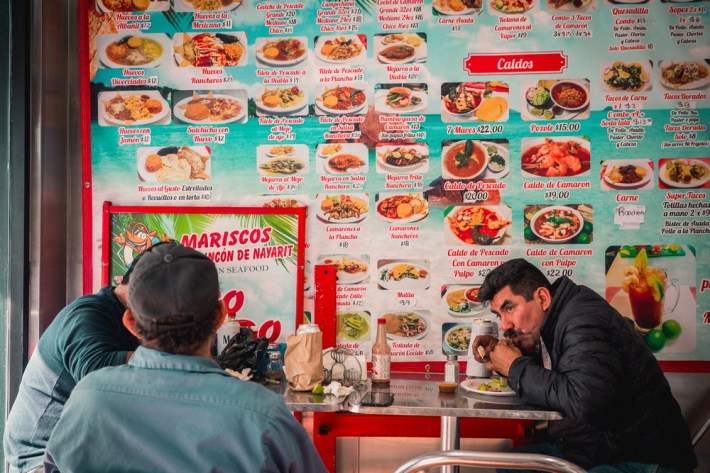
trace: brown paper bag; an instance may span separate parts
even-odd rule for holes
[[[290,388],[295,391],[310,391],[319,383],[323,382],[322,343],[322,333],[318,332],[311,332],[287,337],[287,347],[285,353],[285,364],[284,369]]]

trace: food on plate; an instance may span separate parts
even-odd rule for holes
[[[589,96],[587,90],[583,87],[575,82],[563,81],[559,81],[552,86],[550,92],[552,100],[558,105],[564,109],[573,110],[577,110],[587,105]]]
[[[124,96],[117,92],[115,96],[109,100],[104,100],[103,102],[105,115],[113,120],[122,122],[127,125],[130,125],[137,121],[144,120],[151,120],[155,115],[163,111],[163,104],[161,101],[144,94],[140,95],[130,95]]]
[[[344,256],[341,258],[326,258],[322,260],[322,264],[329,265],[335,265],[337,273],[343,272],[349,274],[353,274],[366,273],[368,270],[368,265],[360,259],[352,259]],[[337,274],[336,275],[336,279],[340,279]]]
[[[110,42],[105,49],[106,57],[116,64],[129,67],[145,65],[157,60],[163,54],[163,46],[157,41],[151,38],[131,35],[128,35],[116,41]]]
[[[329,109],[341,111],[346,111],[358,109],[366,102],[366,96],[363,90],[350,86],[340,86],[330,89],[326,86],[324,93],[317,97],[315,102],[320,102],[325,107]]]
[[[424,43],[424,39],[420,36],[416,34],[402,33],[392,33],[384,36],[381,40],[382,44],[388,45],[400,43],[406,43],[412,46],[417,47]]]
[[[544,143],[532,146],[523,152],[521,163],[522,169],[531,174],[547,177],[570,176],[582,174],[590,169],[590,150],[576,140],[556,141],[551,138],[546,138]]]
[[[442,96],[443,104],[447,111],[455,115],[467,114],[477,108],[481,103],[483,95],[483,91],[466,87],[466,83],[462,83],[449,88],[447,93]]]
[[[283,38],[271,41],[266,41],[262,47],[256,51],[258,53],[268,60],[276,62],[293,62],[305,57],[306,47],[304,43],[298,39],[294,38]]]
[[[341,194],[337,195],[327,195],[322,201],[320,207],[323,214],[328,220],[339,220],[353,218],[358,218],[365,214],[368,210],[367,201],[357,197]]]
[[[422,98],[413,95],[413,91],[409,88],[405,87],[392,87],[387,92],[385,99],[385,104],[393,109],[402,108],[419,105],[422,103]]]
[[[708,77],[708,66],[692,61],[677,62],[672,61],[667,65],[661,64],[660,70],[662,79],[671,84],[676,88],[704,79]]]
[[[297,85],[292,87],[270,89],[266,88],[265,89],[261,96],[257,97],[256,101],[261,103],[265,107],[270,109],[287,108],[291,108],[297,106],[304,100],[305,94]]]
[[[386,331],[388,335],[407,338],[419,336],[427,330],[427,322],[420,316],[411,312],[405,312],[401,313],[387,313],[382,316],[386,319]]]
[[[360,338],[368,332],[369,328],[369,322],[360,312],[339,312],[336,314],[338,325],[338,332],[339,332],[349,338],[356,340]]]
[[[235,4],[241,3],[241,0],[185,0],[192,4],[194,9],[200,11],[214,11],[219,9],[225,7]]]
[[[487,167],[491,172],[496,173],[502,172],[505,168],[506,164],[506,159],[501,155],[499,150],[497,146],[493,144],[489,144],[486,149],[489,155],[489,159]]]
[[[544,208],[538,211],[534,216],[531,222],[533,231],[536,235],[549,240],[568,240],[582,230],[583,221],[577,212],[570,208],[566,207],[555,207],[551,208]]]
[[[683,159],[677,159],[667,162],[665,165],[664,174],[667,180],[681,184],[687,185],[696,180],[703,180],[707,178],[709,170],[707,165],[699,161]]]
[[[523,13],[527,11],[532,8],[533,4],[533,0],[493,0],[491,3],[492,8],[498,11],[505,13]]]
[[[294,146],[290,145],[277,145],[270,148],[269,147],[268,154],[272,156],[285,156],[293,154],[295,150]]]
[[[616,166],[612,165],[608,167],[605,175],[613,184],[625,184],[630,185],[638,183],[646,178],[648,174],[648,170],[644,167],[629,164],[621,165]]]
[[[318,153],[322,156],[330,156],[337,153],[342,150],[342,145],[337,143],[331,143],[327,144],[319,145],[319,149]]]
[[[321,47],[320,52],[326,58],[333,61],[345,61],[360,55],[363,49],[362,43],[358,40],[354,38],[340,37],[333,39],[327,39]]]
[[[489,245],[493,243],[496,238],[500,236],[504,228],[512,223],[512,221],[505,219],[496,212],[484,207],[473,206],[458,209],[447,217],[447,223],[454,234],[464,243],[471,244]]]
[[[480,9],[482,6],[482,0],[434,0],[433,4],[435,8],[442,12],[461,12],[467,9]]]
[[[643,66],[639,63],[626,63],[617,61],[603,71],[603,77],[604,82],[611,90],[628,91],[638,91],[643,89],[650,81],[650,76]]]
[[[302,161],[291,158],[276,158],[259,164],[259,168],[269,174],[276,174],[283,175],[296,174],[304,169],[304,165]]]
[[[496,96],[491,96],[483,99],[479,106],[475,109],[474,114],[479,120],[487,122],[494,122],[499,120],[504,116],[508,109],[508,102],[504,97]]]
[[[472,302],[476,303],[480,303],[480,301],[478,295],[480,288],[481,287],[472,287],[474,288],[470,288],[465,291],[465,295],[466,299]]]
[[[197,92],[193,92],[192,98],[184,104],[180,104],[179,107],[184,110],[184,114],[185,118],[195,121],[210,120],[214,122],[218,122],[230,120],[238,116],[242,113],[242,106],[239,101],[233,98],[225,96],[215,97],[211,91],[206,96],[200,96]]]
[[[341,154],[337,154],[329,158],[327,162],[329,169],[338,173],[345,173],[357,170],[363,167],[367,163],[357,156],[352,154],[343,153]]]
[[[563,6],[571,4],[574,8],[580,8],[591,0],[548,0],[548,3],[552,5],[554,8],[558,9]]]
[[[446,343],[452,350],[465,352],[468,351],[471,339],[471,326],[461,325],[449,330],[446,334]]]
[[[380,275],[380,281],[384,282],[388,282],[392,281],[397,282],[408,279],[418,280],[427,278],[429,275],[429,271],[411,264],[405,263],[401,263],[390,267],[382,269]]]
[[[103,5],[110,11],[117,12],[132,12],[145,11],[149,8],[150,4],[150,0],[102,0]]]
[[[176,147],[169,147],[163,148],[154,153],[149,154],[146,158],[144,166],[149,173],[154,173],[156,180],[161,182],[197,179],[207,180],[211,177],[205,172],[206,168],[206,164],[210,157],[209,155],[201,155],[189,147],[185,146],[180,148]],[[156,156],[161,160],[159,164]]]
[[[506,378],[502,377],[498,379],[493,379],[489,382],[485,383],[481,383],[475,388],[480,391],[495,392],[501,392],[508,391],[511,389],[508,384]]]
[[[180,55],[182,59],[179,64],[180,67],[192,66],[197,67],[207,67],[238,66],[245,52],[245,48],[241,43],[239,38],[233,35],[221,33],[198,33],[191,37],[188,33],[183,33],[182,38],[182,44],[175,46],[175,51]]]
[[[551,97],[550,92],[546,87],[539,85],[533,87],[529,87],[526,92],[526,100],[531,106],[539,109],[546,108],[550,105],[551,101]]]
[[[261,207],[270,208],[298,208],[304,205],[297,200],[288,198],[274,198],[264,203]]]
[[[415,47],[409,44],[402,43],[389,46],[383,49],[379,52],[379,56],[393,62],[408,62],[414,58],[416,51]]]
[[[423,154],[420,147],[397,146],[393,148],[388,148],[383,152],[377,152],[381,159],[386,164],[398,168],[413,166],[421,163],[427,160],[429,156],[427,154]]]
[[[485,169],[488,157],[486,151],[479,142],[470,139],[455,143],[449,147],[443,158],[443,164],[444,168],[449,174],[455,178],[473,178],[480,175]]]
[[[448,292],[446,296],[446,301],[450,311],[457,313],[465,313],[470,312],[471,308],[469,302],[466,297],[466,292],[465,288],[452,291]]]
[[[377,203],[377,210],[380,215],[386,218],[395,220],[410,219],[417,216],[423,216],[427,214],[428,206],[426,201],[420,193],[411,193],[406,195],[397,195],[386,198]]]

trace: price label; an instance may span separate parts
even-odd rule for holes
[[[696,102],[694,101],[679,101],[677,102],[676,103],[676,107],[679,109],[696,109]]]
[[[545,192],[544,196],[546,200],[551,200],[568,199],[570,195],[570,191],[549,191]]]
[[[396,305],[399,307],[406,309],[411,309],[415,307],[416,305],[416,299],[413,297],[402,297],[397,300]]]
[[[563,276],[571,277],[573,274],[573,270],[568,268],[564,269],[560,269],[555,268],[551,269],[547,269],[545,274],[549,277],[556,278]]]
[[[573,131],[575,132],[580,130],[582,124],[578,123],[571,122],[569,123],[556,123],[555,126],[554,130],[557,132],[566,132]]]
[[[478,276],[481,277],[485,278],[492,270],[493,269],[479,269],[477,273]]]

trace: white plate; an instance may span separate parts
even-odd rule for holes
[[[477,122],[490,123],[504,122],[509,119],[510,105],[509,94],[507,93],[495,91],[491,91],[491,94],[481,100],[477,107],[472,110],[462,113],[451,113],[446,107],[442,96],[439,100],[441,108],[442,119],[444,122],[459,121],[463,121],[468,122],[473,121]],[[494,122],[484,122],[475,115],[475,110],[480,107],[480,106],[486,98],[492,98],[494,97],[500,97],[505,99],[507,105],[506,110],[498,120]],[[449,117],[454,120],[444,120],[444,117]],[[486,89],[475,89],[484,93]]]
[[[695,62],[707,68],[710,67],[705,61],[676,61],[664,60],[659,63],[658,75],[659,81],[664,87],[673,90],[687,90],[698,89],[710,84],[710,73],[704,78],[685,84],[677,86],[667,81],[663,76],[662,68],[670,66],[672,63]]]
[[[418,264],[410,263],[403,261],[383,265],[377,269],[377,282],[380,287],[387,289],[427,289],[430,285],[430,270]],[[379,278],[383,271],[389,271],[399,264],[407,264],[412,266],[419,270],[425,270],[429,273],[424,277],[420,277],[419,279],[405,278],[398,281],[393,280],[383,281]]]
[[[245,117],[248,109],[246,104],[241,100],[231,95],[219,94],[212,94],[214,99],[223,98],[233,100],[239,103],[241,108],[239,114],[234,117],[225,120],[213,121],[208,118],[204,120],[196,120],[188,118],[185,115],[187,103],[194,99],[192,96],[187,97],[179,101],[174,107],[173,114],[179,119],[184,122],[198,125],[203,124],[223,124],[235,122]]]
[[[495,146],[497,150],[497,154],[503,158],[505,162],[503,169],[497,172],[492,171],[489,166],[490,164],[490,153],[485,173],[484,172],[483,177],[490,178],[497,178],[506,176],[509,174],[510,168],[509,149],[500,143],[491,142],[485,141],[481,141],[480,144],[486,148],[490,146]]]
[[[129,68],[134,69],[153,68],[159,66],[170,51],[171,45],[168,37],[163,34],[113,34],[109,35],[99,35],[96,37],[97,49],[101,63],[110,68]],[[160,44],[162,51],[159,57],[148,63],[140,65],[126,65],[117,63],[110,59],[106,52],[107,47],[112,43],[127,36],[134,36],[153,40]]]
[[[380,62],[387,64],[405,64],[413,62],[417,59],[417,48],[409,43],[404,42],[398,43],[390,44],[384,47],[378,52],[377,57]],[[395,46],[407,46],[413,50],[413,54],[409,57],[401,59],[391,59],[386,57],[382,55],[382,51],[388,48]]]
[[[371,332],[372,326],[372,317],[368,313],[364,311],[350,310],[339,310],[336,314],[336,329],[338,328],[337,323],[338,316],[343,316],[338,313],[352,313],[357,314],[361,317],[367,321],[368,325],[367,330],[359,336],[360,337],[355,338],[348,336],[345,332],[341,331],[336,332],[336,338],[340,340],[355,341],[367,341],[371,338],[369,336]]]
[[[649,182],[649,181],[653,176],[653,171],[648,164],[638,161],[630,161],[616,160],[614,161],[607,161],[603,173],[603,178],[606,184],[612,188],[627,189],[642,187]],[[607,175],[611,170],[612,168],[624,166],[629,164],[641,168],[645,169],[648,174],[638,182],[630,184],[624,183],[614,183]]]
[[[524,177],[533,178],[545,178],[552,179],[585,176],[589,175],[591,170],[591,146],[590,142],[580,136],[566,136],[552,140],[557,143],[573,141],[579,145],[579,147],[584,149],[589,153],[590,157],[589,169],[575,174],[567,174],[563,176],[547,176],[539,175],[529,172],[522,168],[522,158],[532,147],[545,145],[546,141],[545,137],[535,138],[524,138],[521,142],[522,149],[520,154],[521,158],[521,172]]]
[[[285,177],[301,174],[308,173],[308,163],[301,159],[290,156],[280,156],[278,157],[269,157],[258,159],[257,170],[260,175],[268,176]],[[272,163],[281,160],[289,160],[296,161],[302,165],[301,169],[295,172],[285,173],[269,171],[265,169],[261,168],[261,165],[267,163]]]
[[[384,170],[388,172],[401,173],[403,174],[415,171],[421,167],[428,167],[429,159],[429,151],[428,146],[412,144],[414,145],[401,144],[403,145],[391,146],[377,146],[376,153],[377,165]],[[391,150],[393,150],[397,148],[416,148],[420,154],[426,154],[427,158],[420,161],[414,164],[406,166],[394,166],[386,163],[384,156]],[[422,173],[426,170],[422,169]]]
[[[505,206],[471,205],[455,206],[445,217],[444,224],[446,226],[446,230],[455,243],[466,246],[483,246],[476,243],[467,243],[460,239],[454,232],[449,223],[448,217],[452,217],[458,212],[463,209],[473,207],[483,207],[498,214],[502,218],[506,220],[511,220],[512,212],[510,208]],[[509,230],[508,230],[513,224],[509,224],[499,230],[491,245],[499,244]]]
[[[596,6],[594,0],[582,0],[582,5],[579,7],[574,6],[573,2],[569,2],[559,7],[555,7],[553,2],[546,0],[546,8],[551,11],[570,12],[584,12],[596,9]]]
[[[125,91],[120,95],[125,98],[131,95],[147,95],[152,99],[159,100],[162,105],[162,110],[149,118],[137,120],[128,125],[124,120],[119,120],[107,114],[105,108],[104,101],[108,101],[116,97],[117,92],[102,92],[97,95],[97,104],[100,117],[110,125],[129,126],[139,126],[157,123],[166,117],[170,112],[170,107],[166,100],[161,95],[158,91]]]
[[[439,6],[436,2],[431,5],[436,11],[443,15],[451,16],[455,16],[468,15],[477,11],[475,8],[466,7],[460,11],[448,10],[442,9],[440,5]]]
[[[143,11],[127,12],[118,12],[121,13],[139,13],[155,11],[166,11],[170,8],[170,4],[169,0],[151,0],[151,1],[147,9]],[[113,12],[105,4],[104,0],[97,0],[97,4],[99,11],[108,12]]]
[[[429,333],[430,329],[430,322],[418,311],[391,311],[386,313],[401,314],[405,314],[410,313],[416,315],[425,323],[426,327],[422,332],[416,335],[407,337],[403,336],[398,336],[393,334],[387,333],[387,339],[397,341],[403,341],[418,340],[423,338]],[[383,313],[380,317],[384,317]]]
[[[321,97],[326,92],[323,92],[316,98],[315,103],[317,107],[326,113],[335,115],[356,114],[368,105],[368,99],[366,90],[363,87],[362,91],[366,97],[365,101],[361,104],[357,106],[347,110],[343,110],[335,109],[325,106]]]
[[[265,152],[266,156],[274,158],[277,157],[287,157],[292,156],[296,153],[296,149],[295,147],[291,145],[292,149],[288,152],[284,154],[274,153],[270,151],[279,146],[286,146],[284,145],[273,145],[275,146],[271,146],[268,148],[270,149]]]
[[[649,80],[645,82],[641,89],[637,90],[617,89],[612,88],[607,85],[604,79],[604,71],[608,68],[612,67],[616,61],[602,63],[600,69],[600,85],[602,90],[619,93],[638,92],[643,92],[652,90],[653,79],[652,76],[652,66],[649,60],[639,60],[637,61],[632,60],[628,61],[621,61],[627,66],[632,63],[637,63],[641,65],[643,70],[647,73]]]
[[[150,147],[141,149],[138,151],[137,166],[138,173],[141,179],[146,182],[158,182],[155,172],[146,171],[145,164],[147,156],[154,153],[166,147]],[[210,155],[210,154],[206,146],[189,146],[190,149],[196,152],[201,156]],[[207,175],[212,176],[211,167],[212,157],[206,161],[204,171]],[[166,182],[184,182],[182,181],[163,181]],[[197,181],[202,179],[193,179]],[[179,149],[183,147],[178,147]]]
[[[694,188],[699,187],[707,183],[710,179],[710,166],[705,162],[692,159],[678,158],[675,160],[681,160],[690,163],[694,163],[702,165],[707,171],[706,176],[703,178],[698,180],[694,180],[689,183],[682,183],[676,182],[668,178],[666,174],[665,163],[662,168],[659,168],[659,178],[666,186],[674,188]]]
[[[342,64],[356,62],[366,54],[366,49],[357,35],[342,35],[338,36],[328,36],[326,37],[320,36],[314,47],[314,55],[320,60],[326,62],[338,64]],[[321,53],[322,48],[328,40],[332,41],[338,38],[346,38],[346,40],[351,40],[355,43],[359,44],[362,47],[358,55],[342,60],[333,59],[329,58]]]
[[[474,379],[469,379],[459,384],[465,390],[479,394],[493,396],[516,396],[516,393],[509,387],[504,390],[499,392],[489,391],[483,391],[478,389],[478,385],[492,382],[494,380],[491,378],[472,378]]]
[[[199,69],[203,68],[232,67],[242,66],[246,64],[248,55],[247,48],[247,40],[244,32],[220,32],[220,34],[232,36],[239,39],[243,49],[243,53],[236,65],[226,66],[219,65],[201,66],[196,66],[190,63],[183,67],[193,67]],[[204,32],[178,32],[173,37],[172,45],[174,57],[177,65],[180,66],[183,60],[182,54],[177,51],[177,48],[182,48],[185,42],[185,37],[193,38],[198,35],[205,34],[215,35],[218,33]]]
[[[361,199],[368,202],[368,210],[358,216],[339,219],[328,218],[321,208],[322,201],[330,195],[341,195],[337,193],[325,193],[319,196],[316,203],[316,216],[324,222],[332,224],[346,224],[359,222],[366,218],[369,213],[369,201],[366,194],[342,194]]]
[[[467,300],[469,307],[467,311],[463,311],[457,312],[452,310],[446,299],[446,295],[450,294],[452,292],[460,290],[467,290],[475,286],[452,286],[446,288],[446,294],[442,298],[442,302],[446,308],[447,312],[451,315],[455,317],[469,317],[483,312],[488,309],[487,305],[480,303],[478,303]]]
[[[255,100],[256,105],[257,109],[267,114],[271,114],[275,115],[286,114],[297,111],[302,109],[308,105],[308,96],[306,90],[300,87],[298,88],[303,91],[304,95],[303,99],[299,103],[292,105],[288,107],[276,107],[272,108],[264,106],[262,102]],[[274,89],[268,89],[271,90],[281,89],[280,88],[276,88]],[[264,96],[263,94],[258,97]]]
[[[389,90],[379,90],[376,95],[375,104],[375,111],[382,113],[387,113],[402,114],[415,113],[426,109],[428,105],[428,95],[425,91],[419,90],[412,91],[412,97],[420,98],[420,103],[413,105],[409,105],[405,107],[392,107],[386,104],[386,100]]]
[[[495,1],[489,1],[490,9],[493,13],[499,15],[518,15],[527,14],[531,12],[535,8],[538,1],[544,1],[542,0],[530,0],[530,4],[528,9],[524,11],[518,11],[512,12],[504,11],[499,9],[494,6]]]
[[[369,263],[363,259],[357,257],[341,256],[327,256],[319,258],[319,264],[334,264],[343,260],[343,258],[347,258],[349,262],[354,262],[367,266],[366,270],[359,271],[356,273],[350,273],[339,270],[336,274],[337,284],[354,284],[364,281],[369,275]],[[332,260],[329,263],[328,260]]]
[[[327,173],[333,175],[345,175],[367,173],[368,169],[368,163],[367,159],[360,156],[356,153],[347,153],[342,151],[327,157],[324,166]],[[359,166],[354,168],[348,168],[344,171],[332,167],[331,163],[331,159],[338,156],[343,154],[348,154],[352,155],[356,157],[363,163]]]
[[[196,9],[192,3],[186,0],[175,0],[175,11],[180,12],[184,11],[191,12],[206,12],[204,13],[216,12],[229,11],[237,9],[241,4],[241,0],[234,0],[231,4],[227,5],[223,5],[215,10],[200,10]]]
[[[423,213],[419,213],[406,218],[392,218],[386,217],[381,214],[378,209],[381,202],[389,198],[394,197],[398,195],[402,195],[406,196],[410,194],[405,193],[403,194],[398,194],[394,195],[390,194],[386,195],[380,200],[377,201],[375,209],[379,217],[384,220],[389,222],[396,223],[409,223],[418,221],[423,219],[427,217],[429,208],[428,203],[425,198],[421,193],[413,193],[418,197],[425,202],[425,210]]]
[[[268,38],[268,40],[264,38],[260,38],[255,48],[256,52],[256,58],[261,62],[267,65],[278,67],[287,67],[295,65],[303,61],[307,57],[308,53],[307,45],[305,37],[295,37],[289,38],[286,37],[282,38]],[[296,39],[300,41],[304,49],[304,53],[300,57],[293,59],[282,61],[265,57],[261,51],[266,43],[269,42],[281,40],[285,40],[287,39]]]

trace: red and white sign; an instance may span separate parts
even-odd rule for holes
[[[568,57],[560,51],[543,51],[541,52],[490,53],[469,54],[464,61],[464,69],[468,71],[470,75],[530,74],[543,73],[559,73],[568,67]]]

